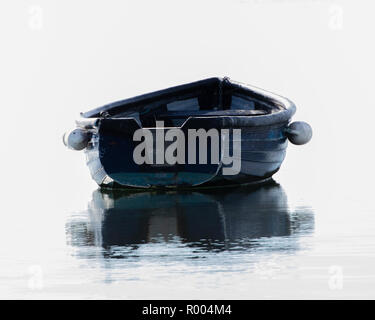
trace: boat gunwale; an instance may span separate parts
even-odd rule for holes
[[[103,112],[105,112],[117,107],[140,103],[155,99],[164,95],[173,94],[180,90],[190,90],[205,85],[213,84],[224,80],[229,81],[231,85],[255,95],[254,99],[259,99],[274,106],[282,109],[275,112],[264,115],[250,116],[207,116],[203,117],[195,116],[191,116],[185,121],[181,127],[193,119],[220,119],[222,126],[227,127],[265,126],[289,121],[296,111],[296,106],[292,101],[284,97],[257,87],[230,80],[225,80],[228,78],[215,78],[210,78],[186,84],[184,84],[153,92],[118,101],[99,107],[87,112],[81,113],[81,119],[76,121],[78,126],[86,128],[93,128],[99,126],[101,119],[112,119],[121,120],[136,119],[132,117],[104,118],[98,115]]]

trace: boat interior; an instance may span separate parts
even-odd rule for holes
[[[148,128],[156,127],[156,121],[164,121],[164,127],[179,127],[190,117],[209,117],[232,116],[256,116],[274,113],[284,109],[283,106],[273,100],[253,91],[245,86],[230,82],[227,78],[222,79],[216,78],[212,78],[193,83],[179,86],[121,101],[116,102],[83,114],[84,117],[129,118],[133,118],[138,122],[141,127]]]

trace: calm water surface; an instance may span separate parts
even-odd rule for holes
[[[317,202],[298,196],[309,192],[290,187],[290,195],[282,185],[274,181],[262,186],[227,188],[174,192],[134,192],[95,190],[87,194],[88,201],[82,210],[61,212],[59,218],[53,215],[61,210],[43,208],[33,216],[20,215],[8,220],[8,246],[2,246],[1,263],[3,269],[1,280],[4,297],[29,298],[121,298],[130,299],[159,298],[163,299],[182,298],[360,298],[374,297],[375,236],[372,232],[375,220],[371,211],[358,207],[342,198],[339,203],[332,199]]]
[[[289,259],[310,248],[308,244],[304,243],[304,239],[310,237],[314,231],[314,216],[312,207],[299,206],[290,207],[285,190],[274,181],[259,187],[244,187],[178,192],[147,192],[131,193],[95,190],[86,210],[72,215],[67,219],[66,228],[67,243],[72,249],[72,255],[89,270],[96,269],[98,280],[106,287],[117,287],[116,294],[125,297],[159,297],[158,290],[163,290],[165,297],[172,298],[178,296],[200,297],[207,295],[235,297],[247,296],[251,291],[251,282],[240,283],[252,276],[265,283],[271,279],[281,280],[297,267]],[[221,293],[215,292],[218,288],[225,289]],[[238,283],[233,288],[233,282]]]

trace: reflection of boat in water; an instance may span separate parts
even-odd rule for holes
[[[311,211],[304,211],[297,213],[291,212],[288,206],[286,194],[279,184],[273,183],[255,188],[246,187],[188,192],[156,192],[128,193],[112,190],[107,191],[99,190],[95,191],[88,210],[89,215],[88,220],[84,221],[71,220],[67,227],[72,245],[79,246],[93,245],[107,249],[120,246],[128,246],[135,248],[144,243],[166,241],[183,243],[189,246],[213,250],[237,249],[253,247],[257,244],[255,240],[264,237],[275,237],[288,236],[300,232],[302,223],[304,232],[312,229],[313,221]]]

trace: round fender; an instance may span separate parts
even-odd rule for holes
[[[77,128],[72,130],[65,133],[63,137],[63,141],[65,145],[66,146],[71,149],[76,150],[82,150],[87,147],[88,143],[90,139],[90,133],[86,130],[79,128]]]
[[[292,122],[285,130],[286,135],[290,142],[296,145],[302,145],[307,143],[311,140],[312,136],[312,130],[311,126],[307,123],[302,121],[295,121],[297,122]]]

